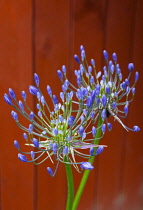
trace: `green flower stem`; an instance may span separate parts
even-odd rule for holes
[[[71,210],[72,208],[73,201],[74,197],[74,183],[73,178],[72,169],[70,164],[65,164],[66,172],[67,179],[68,191],[67,201],[66,206],[66,210]],[[67,157],[65,155],[64,161],[67,162],[69,161]]]
[[[85,186],[90,172],[90,170],[85,170],[82,177],[80,184],[75,197],[73,203],[71,210],[72,208],[72,210],[76,210],[76,209],[78,205],[83,192]],[[98,140],[99,136],[100,138],[101,132],[102,119],[101,116],[98,122],[98,128],[99,126],[101,127],[97,130],[96,137],[94,143],[98,144],[99,142],[99,138]],[[89,160],[90,163],[92,164],[94,162],[95,156],[92,156]],[[96,147],[95,150],[96,152]]]

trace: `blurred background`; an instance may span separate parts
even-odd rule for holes
[[[28,86],[33,83],[33,73],[35,72],[39,74],[41,81],[41,88],[46,98],[46,85],[51,85],[56,95],[61,89],[61,85],[56,72],[64,63],[67,67],[68,75],[72,82],[75,80],[74,71],[77,67],[72,55],[80,53],[79,48],[81,44],[84,45],[88,60],[94,58],[96,62],[96,67],[98,71],[102,69],[104,62],[102,52],[105,48],[111,56],[113,52],[117,53],[120,66],[125,77],[128,73],[127,66],[129,62],[135,63],[135,70],[140,72],[140,79],[136,87],[137,91],[135,99],[131,104],[129,108],[129,116],[123,121],[127,126],[132,128],[134,124],[142,128],[143,122],[142,106],[143,101],[143,4],[142,0],[55,0],[50,1],[48,0],[14,0],[10,1],[0,0],[0,102],[1,106],[0,119],[0,209],[5,210],[64,210],[66,201],[67,190],[64,164],[60,164],[58,172],[54,178],[50,177],[45,170],[50,161],[47,161],[37,167],[32,164],[24,163],[18,160],[17,155],[17,151],[12,144],[15,139],[19,140],[21,146],[24,144],[22,133],[13,120],[10,113],[13,108],[3,101],[3,94],[8,92],[9,86],[15,91],[19,100],[22,89],[28,91]],[[142,131],[135,133],[126,131],[119,123],[115,121],[112,132],[108,132],[102,140],[102,143],[108,146],[101,156],[96,158],[94,165],[95,169],[91,171],[90,177],[88,181],[79,206],[79,210],[142,210],[143,208],[143,142]],[[82,176],[74,170],[74,174],[76,189]],[[34,99],[28,93],[28,102],[34,110]]]

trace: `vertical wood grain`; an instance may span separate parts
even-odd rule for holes
[[[143,56],[143,12],[142,14],[143,8],[143,1],[140,0],[136,1],[136,2],[134,14],[134,25],[133,29],[131,57],[135,65],[135,71],[138,71],[140,75],[140,78],[137,85],[137,93],[133,102],[130,107],[130,114],[128,118],[128,125],[129,127],[133,127],[133,125],[138,125],[141,129],[140,133],[130,133],[127,135],[126,144],[125,162],[123,163],[124,167],[123,184],[122,192],[124,196],[124,201],[122,207],[124,209],[128,209],[135,210],[133,209],[142,210],[143,208],[143,150],[142,133],[142,128],[143,122],[142,118],[143,114],[142,107],[143,77],[142,70],[143,72],[142,54]]]
[[[74,23],[73,27],[74,33],[73,42],[73,46],[71,50],[75,53],[72,54],[78,54],[80,57],[80,45],[83,45],[85,47],[87,59],[90,66],[90,58],[94,58],[96,62],[97,71],[101,71],[102,56],[102,52],[104,45],[104,28],[106,20],[105,18],[106,16],[106,1],[98,1],[80,0],[78,1],[74,1],[74,14],[73,19]],[[97,188],[96,177],[97,179],[97,157],[94,164],[95,170],[91,171],[91,173],[88,180],[83,193],[78,209],[84,209],[86,210],[95,208],[94,207],[94,203],[96,202]],[[83,174],[79,174],[75,171],[74,170],[75,180],[75,187],[76,191],[79,185],[82,175]],[[74,65],[73,63],[74,68],[72,72],[73,75],[71,79],[72,83],[76,83],[76,78],[74,75],[74,69],[78,69],[79,68],[75,61],[73,61]]]
[[[19,161],[17,157],[18,151],[14,148],[13,143],[15,139],[19,140],[20,145],[24,145],[24,141],[22,137],[22,133],[18,127],[15,124],[14,120],[11,119],[11,113],[12,108],[4,102],[3,97],[4,93],[8,93],[8,88],[10,87],[15,90],[17,96],[20,100],[20,92],[25,89],[28,90],[27,86],[32,82],[32,53],[31,49],[32,45],[32,35],[31,31],[32,19],[32,0],[26,1],[17,1],[1,1],[0,4],[0,69],[0,99],[1,109],[0,120],[1,124],[0,141],[0,166],[1,198],[1,202],[0,206],[2,210],[13,209],[17,210],[21,209],[22,210],[29,209],[33,210],[34,197],[33,196],[33,180],[34,176],[33,171],[33,164],[26,164]],[[32,107],[32,100],[30,104]]]
[[[70,6],[69,1],[55,1],[57,0],[50,1],[42,0],[44,1],[37,0],[35,7],[35,42],[36,50],[35,54],[36,62],[36,67],[35,71],[39,74],[41,81],[41,89],[48,103],[50,103],[51,100],[46,92],[46,85],[50,85],[53,90],[53,94],[56,94],[60,100],[59,94],[61,90],[61,83],[57,75],[57,70],[60,69],[63,64],[68,64],[69,55],[70,31],[70,18]],[[60,164],[56,175],[54,178],[49,175],[46,170],[46,167],[51,166],[54,172],[56,165],[56,160],[54,165],[48,160],[42,164],[37,167],[37,209],[40,210],[51,209],[55,209],[59,210],[61,209],[65,209],[67,192],[65,171],[64,164]]]
[[[97,200],[97,210],[112,209],[131,209],[129,208],[122,208],[125,199],[124,194],[127,189],[122,190],[122,182],[124,178],[124,168],[125,156],[129,139],[127,136],[133,136],[137,138],[139,137],[139,134],[135,133],[128,134],[116,120],[113,124],[113,132],[109,133],[104,137],[104,141],[108,146],[107,150],[101,155],[99,163],[98,189]],[[131,61],[132,39],[132,33],[134,33],[133,28],[133,24],[136,6],[136,1],[116,1],[108,0],[108,8],[107,19],[106,32],[104,35],[106,40],[105,42],[105,46],[110,55],[115,51],[118,56],[118,61],[120,65],[122,71],[125,79],[127,76],[127,64]],[[128,119],[122,121],[127,125],[131,127],[131,122],[130,124]],[[136,113],[134,113],[134,120],[137,120]],[[129,115],[129,119],[131,119],[131,115]],[[136,112],[133,109],[132,112]],[[131,199],[129,203],[132,203]],[[138,171],[139,174],[139,168]],[[130,206],[128,202],[129,207]]]

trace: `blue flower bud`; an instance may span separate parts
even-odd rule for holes
[[[83,122],[85,118],[82,114],[80,118],[81,120],[81,122]]]
[[[111,123],[107,123],[108,129],[110,132],[112,129],[112,124]]]
[[[57,136],[58,134],[58,129],[56,128],[53,129],[53,134]]]
[[[124,107],[124,112],[127,117],[128,111],[128,106],[126,104]]]
[[[125,90],[126,88],[126,83],[124,82],[120,84],[120,87]]]
[[[110,94],[111,90],[110,92],[110,86],[108,84],[106,87],[106,93],[109,94]]]
[[[106,50],[103,50],[104,59],[107,61],[108,61],[108,54]]]
[[[119,80],[122,81],[123,75],[122,77],[122,73],[121,73],[117,76],[119,76]]]
[[[132,94],[135,95],[136,89],[137,88],[132,88]]]
[[[41,95],[39,91],[37,93],[37,98],[40,103],[41,97]]]
[[[137,126],[133,126],[133,131],[136,132],[140,131],[140,128]]]
[[[119,76],[121,73],[121,69],[119,68],[117,68],[116,71]]]
[[[90,155],[91,157],[94,153],[94,147],[91,147],[90,150]]]
[[[113,102],[112,105],[113,109],[116,109],[117,105],[116,102]]]
[[[16,99],[16,96],[14,91],[10,88],[9,89],[9,96],[10,94],[11,98]]]
[[[68,142],[69,140],[70,142],[72,138],[69,134],[67,137]]]
[[[131,73],[134,69],[134,64],[133,63],[129,63],[128,65],[128,69]]]
[[[49,85],[47,85],[47,91],[50,97],[52,97],[52,91]]]
[[[40,111],[38,111],[38,115],[41,119],[42,115],[42,112]]]
[[[39,141],[35,138],[33,138],[33,141],[32,141],[35,147],[39,148]]]
[[[97,80],[101,75],[102,74],[101,71],[99,71],[96,76]]]
[[[28,138],[28,137],[26,133],[23,133],[23,137],[26,141]]]
[[[127,79],[125,79],[125,82],[126,86],[129,86],[130,84],[129,80]]]
[[[53,95],[53,102],[55,105],[58,104],[58,100],[56,96],[57,95]]]
[[[106,109],[103,109],[101,115],[103,122],[106,117]]]
[[[41,108],[40,104],[38,103],[36,106],[39,111]]]
[[[25,102],[26,100],[26,95],[25,91],[22,91],[21,93],[22,97],[24,100]]]
[[[63,80],[63,75],[61,71],[59,69],[57,72],[58,76],[60,79],[61,80]]]
[[[17,140],[14,141],[14,145],[19,151],[20,147],[19,144]]]
[[[35,157],[35,153],[36,152],[32,151],[29,153],[31,154],[31,158],[34,159]]]
[[[82,49],[81,54],[82,62],[85,58],[85,50],[83,50]]]
[[[88,109],[91,108],[92,104],[93,100],[92,102],[92,97],[90,96],[87,98],[86,105]]]
[[[112,75],[114,72],[114,65],[112,64],[110,68],[110,71]]]
[[[39,84],[40,82],[38,74],[34,73],[34,80],[37,87],[39,87]]]
[[[68,119],[68,125],[71,126],[73,125],[75,119],[74,116],[70,116]]]
[[[12,118],[16,121],[18,121],[18,114],[14,111],[11,112]]]
[[[104,134],[106,131],[106,125],[104,123],[102,126],[102,133]]]
[[[37,92],[39,92],[37,88],[31,85],[29,87],[29,91],[32,95],[36,95],[37,97]]]
[[[81,52],[83,49],[84,51],[84,46],[82,44],[80,47]]]
[[[106,80],[106,79],[105,75],[102,75],[102,79],[104,83]]]
[[[64,119],[62,115],[59,115],[59,119],[62,123]]]
[[[24,106],[22,102],[23,101],[19,101],[19,106],[22,112],[24,111]]]
[[[68,154],[68,146],[65,146],[63,150],[63,154],[66,155]]]
[[[91,164],[90,162],[83,162],[80,166],[82,169],[91,170],[94,168]]]
[[[116,53],[113,53],[112,56],[113,61],[116,62],[117,62],[117,57]]]
[[[7,104],[12,105],[13,105],[11,98],[5,93],[4,95],[4,99]]]
[[[26,156],[19,153],[18,154],[18,159],[23,162],[28,162],[27,157]]]
[[[103,107],[105,107],[107,103],[107,99],[106,95],[103,95],[102,97],[102,101]]]
[[[96,134],[96,129],[93,125],[92,128],[92,134],[94,138]]]
[[[76,62],[80,64],[81,63],[79,58],[75,53],[74,58],[76,61]]]
[[[78,86],[80,86],[82,82],[82,80],[81,76],[77,76],[77,77],[76,81]]]
[[[78,132],[82,138],[84,131],[84,127],[82,126],[81,125],[78,131]]]
[[[47,167],[47,171],[53,178],[53,170],[49,167]]]
[[[62,69],[63,73],[66,74],[66,66],[64,65],[63,64]]]
[[[88,72],[91,73],[92,71],[92,67],[90,66],[88,66]]]
[[[103,152],[104,148],[104,146],[99,146],[96,151],[96,155],[98,155]]]
[[[41,98],[41,102],[44,107],[45,101],[44,96],[42,94]]]
[[[91,59],[91,65],[94,66],[95,66],[95,62],[94,59]]]
[[[139,73],[137,72],[135,72],[135,81],[136,83],[139,78]]]
[[[53,146],[53,151],[55,155],[57,152],[58,147],[56,143],[54,143]]]
[[[95,83],[94,78],[95,77],[91,76],[90,81],[91,84]]]
[[[60,92],[60,97],[63,102],[64,102],[64,93],[62,92]]]
[[[28,132],[31,134],[33,131],[33,125],[31,124],[29,124]]]

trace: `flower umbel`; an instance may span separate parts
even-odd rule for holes
[[[68,87],[68,82],[65,80],[63,89],[64,91],[60,93],[61,103],[58,102],[57,96],[52,94],[52,89],[47,85],[47,92],[53,104],[53,108],[52,112],[50,107],[47,103],[39,87],[39,76],[36,74],[34,74],[35,83],[37,87],[30,85],[29,88],[29,92],[37,98],[37,113],[33,112],[28,105],[26,99],[26,93],[22,90],[22,96],[23,100],[17,101],[14,91],[10,89],[9,95],[5,94],[4,97],[5,100],[8,104],[13,106],[16,110],[11,112],[12,117],[20,128],[24,130],[23,137],[25,140],[27,146],[35,147],[36,150],[28,152],[23,152],[20,148],[20,146],[17,140],[14,141],[14,145],[19,151],[18,157],[20,161],[27,162],[32,162],[37,165],[43,162],[48,159],[50,159],[52,163],[57,162],[54,173],[51,168],[47,167],[47,172],[52,176],[54,176],[58,168],[59,162],[70,164],[72,164],[78,172],[81,172],[81,169],[88,169],[90,170],[94,168],[93,166],[87,167],[91,163],[80,161],[76,161],[76,155],[82,158],[89,159],[92,155],[96,155],[93,150],[92,154],[84,152],[88,149],[99,147],[99,145],[95,144],[95,133],[99,128],[92,127],[92,129],[89,127],[93,113],[90,112],[90,109],[83,110],[83,105],[82,101],[78,102],[75,109],[72,108],[73,104],[73,91],[67,91]],[[28,127],[23,126],[19,120],[18,113],[19,113],[25,117],[29,123]],[[82,93],[77,92],[77,94],[87,94],[83,88]],[[31,156],[31,160],[28,160],[27,155]],[[68,162],[65,161],[65,155],[68,159]],[[64,78],[61,75],[60,73],[60,78]],[[79,164],[81,167],[79,168]]]
[[[60,92],[60,104],[59,99],[53,92],[49,84],[47,87],[47,92],[53,105],[52,111],[40,89],[40,81],[39,77],[36,73],[34,74],[35,86],[31,85],[29,87],[29,92],[37,98],[37,113],[33,112],[28,105],[26,99],[27,99],[26,92],[22,90],[22,100],[17,101],[15,92],[9,87],[9,95],[4,93],[4,100],[10,105],[14,107],[16,111],[11,112],[12,117],[20,128],[24,130],[23,137],[26,141],[26,145],[36,148],[36,150],[29,152],[25,152],[21,151],[20,146],[17,140],[14,141],[14,146],[19,150],[18,158],[24,162],[32,162],[37,165],[48,159],[50,159],[52,163],[57,162],[54,173],[51,168],[47,167],[47,172],[52,176],[54,176],[60,162],[73,165],[78,172],[81,172],[81,169],[86,169],[90,170],[94,168],[90,163],[77,160],[76,156],[89,160],[91,156],[95,156],[103,152],[105,145],[98,145],[98,141],[103,137],[107,129],[110,131],[112,130],[112,124],[108,122],[109,117],[112,116],[127,130],[137,132],[141,129],[136,125],[131,129],[124,125],[120,118],[125,118],[128,114],[130,102],[133,100],[136,91],[135,86],[139,78],[139,73],[135,71],[135,77],[134,82],[131,86],[130,78],[134,70],[133,62],[128,64],[128,69],[129,73],[128,77],[123,80],[123,76],[119,65],[117,62],[117,56],[114,52],[110,61],[108,54],[104,49],[103,53],[106,64],[101,71],[97,72],[94,59],[91,59],[91,65],[88,65],[86,58],[86,54],[83,46],[81,46],[81,59],[77,55],[73,56],[79,65],[79,70],[75,70],[77,88],[67,79],[65,65],[62,66],[62,70],[57,71],[58,76],[62,82],[62,92]],[[28,127],[23,126],[20,122],[18,116],[18,112],[30,122]],[[103,132],[100,137],[96,138],[96,133],[99,129]],[[100,125],[96,126],[99,119],[102,119]],[[29,153],[31,160],[26,159]],[[90,151],[87,153],[87,148]]]
[[[75,70],[76,79],[77,87],[74,86],[67,79],[66,73],[64,73],[64,78],[62,77],[63,86],[68,81],[68,89],[73,90],[80,104],[82,103],[83,112],[87,113],[90,109],[90,115],[94,124],[101,115],[103,122],[105,121],[109,130],[112,130],[112,125],[108,123],[108,117],[112,116],[127,130],[138,131],[140,130],[138,126],[134,126],[132,129],[123,124],[120,118],[124,118],[128,115],[129,105],[132,100],[133,102],[134,96],[136,91],[135,86],[139,78],[139,73],[135,71],[134,78],[134,82],[135,83],[131,84],[130,79],[133,73],[134,69],[134,63],[128,63],[128,69],[129,73],[127,78],[123,79],[122,72],[120,66],[117,61],[117,57],[116,53],[112,53],[112,60],[109,60],[108,52],[104,49],[103,53],[106,65],[104,66],[102,71],[97,72],[94,59],[92,58],[89,66],[86,58],[86,54],[83,46],[80,47],[81,55],[81,60],[77,55],[73,56],[79,65],[79,70]],[[103,134],[106,129],[105,124],[102,128]],[[73,103],[77,103],[77,101],[73,101]]]

